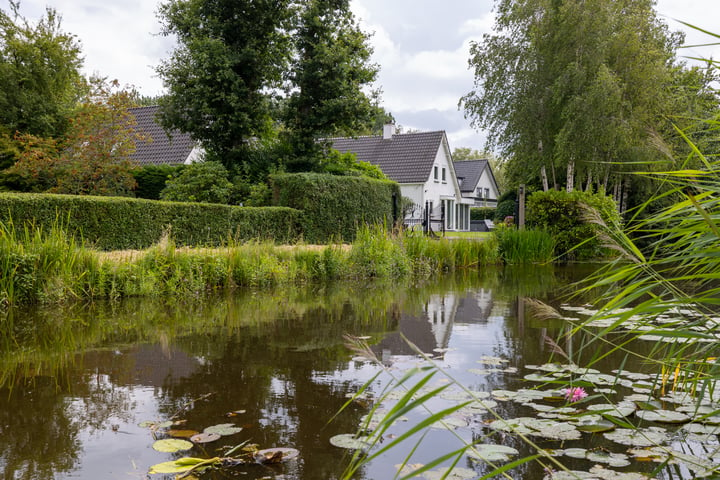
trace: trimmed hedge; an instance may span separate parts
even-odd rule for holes
[[[60,223],[68,232],[81,237],[94,247],[102,250],[143,249],[157,243],[169,226],[174,242],[179,245],[199,245],[216,246],[232,241],[243,241],[257,239],[267,239],[282,243],[292,243],[300,237],[301,212],[290,208],[266,207],[262,208],[242,207],[214,204],[167,202],[117,197],[101,197],[43,194],[0,193],[0,222],[8,224],[12,222],[17,229],[31,224],[48,232],[53,225]]]
[[[343,176],[309,173],[279,174],[271,176],[271,184],[273,188],[273,204],[302,210],[302,229],[305,241],[313,243],[323,243],[333,240],[354,241],[360,225],[383,225],[392,226],[393,218],[393,205],[392,194],[396,194],[399,215],[401,196],[399,184],[386,180],[378,180],[365,177]]]
[[[611,255],[611,251],[603,246],[598,236],[601,227],[595,224],[582,221],[587,206],[596,210],[606,224],[621,224],[621,219],[616,205],[612,198],[601,193],[596,194],[579,191],[570,192],[553,190],[545,192],[534,192],[528,197],[526,205],[528,226],[543,229],[550,233],[556,241],[555,251],[556,255],[568,260],[588,260],[597,259]]]

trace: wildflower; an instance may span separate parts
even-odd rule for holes
[[[571,387],[565,390],[565,398],[571,402],[576,402],[588,396],[588,393],[581,387]]]

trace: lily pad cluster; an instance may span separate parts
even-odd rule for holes
[[[639,473],[618,472],[612,469],[630,467],[635,461],[654,461],[660,463],[679,464],[699,475],[720,469],[720,405],[708,397],[687,392],[675,391],[662,383],[662,375],[618,370],[607,373],[571,364],[548,363],[543,365],[526,365],[528,372],[522,377],[529,386],[516,390],[473,391],[454,385],[432,398],[435,403],[439,398],[446,403],[466,404],[439,422],[429,423],[428,427],[463,431],[469,428],[482,429],[482,435],[461,433],[464,438],[503,439],[509,435],[559,442],[562,448],[546,451],[551,455],[582,459],[596,466],[585,472],[569,471],[548,472],[546,479],[584,478],[628,480],[649,478]],[[360,436],[343,435],[344,443],[336,436],[331,442],[337,446],[368,451],[373,443],[372,433],[382,422],[385,415],[406,392],[395,390],[377,400],[383,405],[375,406],[368,417],[364,418]],[[494,464],[506,462],[519,453],[513,448],[500,444],[494,445],[483,442],[468,449],[466,455],[470,461],[486,461]],[[474,374],[514,373],[507,360],[493,357],[484,357],[478,361],[485,368],[469,370]],[[513,418],[498,418],[494,411],[501,404],[510,402],[524,408],[530,415]],[[576,442],[592,435],[602,436],[613,451],[578,448]],[[700,444],[700,452],[716,452],[711,455],[697,456],[669,448],[677,442]],[[413,398],[419,399],[432,393],[437,386],[426,385],[415,392]],[[421,478],[433,478],[424,471]],[[403,466],[403,472],[408,473],[409,464]]]

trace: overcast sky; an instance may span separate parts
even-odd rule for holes
[[[404,128],[426,131],[445,130],[448,134],[451,149],[462,147],[483,148],[483,133],[474,131],[457,107],[459,98],[473,88],[473,76],[467,67],[470,41],[481,39],[483,33],[490,32],[494,22],[493,0],[352,0],[353,9],[366,32],[373,34],[374,60],[381,68],[376,86],[382,88],[384,105]],[[86,72],[118,79],[123,84],[133,85],[144,95],[162,94],[163,87],[154,70],[160,60],[167,57],[173,46],[172,40],[158,35],[160,27],[156,17],[158,0],[21,0],[21,11],[26,18],[34,20],[41,16],[46,6],[53,7],[62,15],[64,31],[77,35],[84,51]],[[657,0],[657,10],[673,30],[688,30],[673,19],[684,21],[720,34],[720,3],[716,0]],[[691,31],[688,35],[688,44],[707,43],[709,39]],[[680,55],[710,55],[709,50],[683,50]],[[7,9],[9,0],[0,0],[3,9]],[[720,58],[720,50],[716,50],[715,58]]]

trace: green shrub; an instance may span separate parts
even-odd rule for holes
[[[482,220],[489,219],[491,220],[495,219],[496,213],[496,208],[488,207],[474,207],[470,209],[470,214],[471,220]]]
[[[227,204],[235,187],[230,181],[227,169],[219,162],[206,161],[194,163],[183,168],[179,175],[168,180],[165,187],[160,194],[161,199],[172,201],[214,203]]]
[[[498,203],[494,215],[494,223],[502,223],[507,216],[514,216],[516,213],[517,191],[513,189],[506,192],[498,198]]]
[[[292,243],[298,239],[301,213],[294,209],[273,207],[256,208],[211,204],[167,202],[125,198],[35,194],[0,193],[0,222],[7,224],[13,223],[19,228],[29,225],[48,231],[59,219],[69,233],[102,250],[140,249],[149,247],[159,241],[165,232],[170,228],[172,237],[178,245],[220,245],[232,240],[238,242],[256,239],[265,239],[283,243]]]
[[[185,165],[149,165],[137,169],[132,172],[137,183],[137,187],[135,191],[135,197],[153,200],[160,200],[160,193],[165,187],[169,177],[179,174]]]
[[[582,219],[587,217],[588,208],[595,210],[606,224],[620,225],[621,221],[616,205],[612,198],[601,193],[594,194],[580,191],[569,192],[553,190],[545,192],[535,192],[528,197],[526,207],[527,226],[544,229],[552,235],[555,240],[556,255],[569,260],[586,260],[602,258],[609,255],[610,251],[603,247],[598,237],[600,227],[596,224],[586,222]]]
[[[391,226],[393,217],[393,192],[400,199],[400,189],[398,183],[361,177],[308,173],[278,174],[270,176],[273,189],[273,204],[302,210],[302,229],[305,241],[313,243],[324,243],[335,240],[353,241],[358,228],[363,225],[382,225]]]

